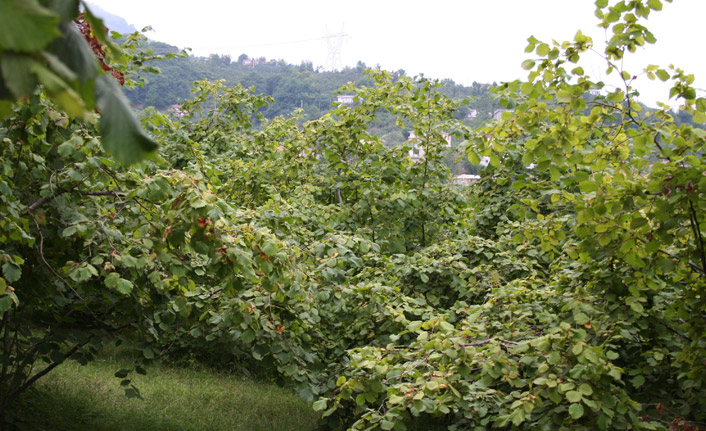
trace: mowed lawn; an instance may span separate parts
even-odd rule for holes
[[[38,381],[35,388],[25,396],[21,412],[14,420],[13,428],[30,430],[115,431],[193,431],[218,430],[273,431],[282,430],[303,431],[315,429],[318,415],[308,404],[288,390],[272,384],[249,380],[236,376],[195,367],[181,368],[154,364],[145,376],[132,372],[130,376],[145,400],[125,398],[125,388],[120,386],[120,379],[113,376],[115,372],[127,366],[123,361],[107,357],[82,366],[72,360],[66,362]]]

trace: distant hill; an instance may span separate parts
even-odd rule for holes
[[[137,28],[130,24],[122,17],[106,11],[98,6],[88,2],[89,7],[92,12],[103,20],[105,25],[109,30],[118,32],[122,34],[137,32]]]

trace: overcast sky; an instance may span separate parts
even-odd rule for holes
[[[338,45],[339,38],[324,36],[343,33],[347,35],[340,42],[340,66],[354,66],[360,60],[371,66],[379,65],[388,70],[404,69],[408,75],[422,74],[432,78],[450,78],[459,83],[468,85],[475,81],[486,83],[526,78],[527,73],[519,66],[527,56],[524,51],[529,35],[548,42],[570,40],[579,28],[598,42],[605,40],[604,31],[596,27],[593,0],[354,0],[261,0],[249,1],[199,0],[88,0],[104,9],[121,16],[138,29],[148,25],[154,28],[148,37],[184,48],[191,47],[193,55],[228,54],[234,59],[244,53],[250,56],[285,60],[296,65],[305,60],[327,68],[329,61],[330,45]],[[651,15],[646,25],[658,39],[657,44],[644,49],[627,67],[631,74],[638,74],[646,64],[675,65],[696,76],[696,88],[706,88],[706,58],[703,47],[703,21],[706,16],[706,0],[675,0],[671,4],[665,2],[663,11]],[[642,92],[644,101],[651,105],[657,100],[666,101],[669,88],[659,88],[642,76],[637,83]],[[596,56],[583,66],[595,76],[604,78],[605,67]]]

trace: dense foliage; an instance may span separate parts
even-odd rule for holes
[[[597,17],[611,35],[604,59],[625,85],[615,90],[585,74],[578,61],[594,42],[579,32],[573,41],[549,44],[529,38],[528,81],[502,84],[496,94],[508,110],[499,120],[474,130],[457,116],[461,105],[445,96],[437,82],[371,71],[365,83],[349,83],[340,90],[356,96],[354,105],[338,104],[316,120],[303,122],[300,114],[265,118],[271,98],[242,86],[200,80],[179,116],[147,110],[142,125],[160,145],[159,157],[126,170],[106,155],[95,124],[66,116],[41,86],[13,106],[0,127],[3,142],[0,174],[1,356],[0,398],[4,412],[30,384],[69,357],[87,362],[107,341],[130,341],[146,360],[203,361],[286,382],[322,412],[321,429],[406,429],[413,426],[444,429],[696,429],[706,421],[704,309],[706,181],[703,159],[706,131],[674,120],[668,107],[646,112],[636,101],[635,75],[620,68],[619,59],[656,38],[641,24],[661,1],[597,1]],[[690,75],[678,69],[649,66],[640,74],[672,83],[671,95],[698,124],[706,122],[706,99],[697,97]],[[490,162],[479,183],[471,187],[453,186],[444,160],[448,135],[462,142],[472,164],[487,156]],[[386,145],[372,130],[381,117],[389,117],[417,138],[397,146]],[[128,374],[145,371],[139,363],[117,373],[129,396],[140,396]],[[408,157],[410,147],[424,148],[425,157],[414,164]]]

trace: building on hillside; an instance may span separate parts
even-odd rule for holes
[[[457,175],[453,180],[454,183],[460,185],[468,186],[473,184],[480,179],[480,175],[462,174],[461,175]]]
[[[425,151],[423,147],[415,143],[414,143],[408,153],[410,160],[415,163],[423,159],[425,155]]]
[[[467,118],[471,119],[476,118],[477,118],[478,114],[478,110],[474,109],[470,109],[468,113]]]
[[[493,119],[496,120],[501,120],[502,118],[503,113],[508,112],[512,113],[515,110],[504,109],[500,109],[493,112]]]
[[[338,103],[349,105],[354,103],[354,100],[355,96],[350,94],[339,94],[338,96],[337,94],[337,99]]]
[[[247,58],[242,60],[242,64],[246,66],[249,66],[253,68],[259,65],[260,64],[260,60],[258,59],[251,58]]]
[[[188,111],[182,109],[182,105],[180,104],[172,104],[174,105],[170,105],[171,110],[174,112],[175,116],[179,117],[179,118],[183,117],[188,114]]]

